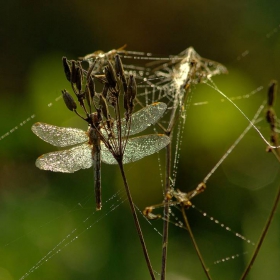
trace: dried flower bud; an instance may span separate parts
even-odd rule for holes
[[[82,69],[80,64],[79,63],[76,69],[76,86],[79,91],[81,91],[82,87],[83,79]]]
[[[78,108],[77,107],[76,103],[73,98],[66,90],[62,90],[63,99],[67,107],[70,111],[74,111]]]
[[[277,90],[277,81],[273,80],[275,81],[271,81],[271,84],[269,85],[268,92],[268,103],[267,101],[268,106],[273,106],[274,101],[275,102]]]
[[[72,83],[76,83],[76,64],[74,60],[72,60],[71,63],[71,81]]]
[[[108,66],[105,67],[105,75],[108,83],[110,87],[115,88],[117,83],[116,74],[113,68],[111,63],[108,60]]]
[[[117,76],[120,77],[123,85],[124,92],[128,91],[127,90],[127,84],[124,71],[122,62],[119,55],[117,54],[115,57],[115,67]]]
[[[88,80],[88,85],[87,83],[88,88],[91,98],[92,100],[95,95],[95,87],[94,80],[91,75],[90,77],[89,75]]]
[[[62,58],[64,70],[66,77],[69,82],[71,82],[71,71],[69,65],[67,61],[67,58],[65,57]]]
[[[130,99],[131,100],[133,101],[135,99],[137,92],[137,88],[136,81],[133,75],[130,75],[128,83],[128,87]]]
[[[105,75],[94,75],[94,76],[99,82],[103,84],[107,83],[107,80]]]
[[[134,105],[133,105],[135,97],[136,97],[137,92],[137,88],[135,79],[133,75],[130,75],[128,82],[127,93],[127,99],[128,105],[130,112],[132,112]]]
[[[100,95],[99,100],[99,104],[103,115],[106,119],[107,121],[109,118],[109,112],[106,100],[102,95]]]
[[[102,95],[105,99],[107,98],[108,90],[109,89],[108,84],[105,84],[103,88]]]
[[[269,108],[266,113],[266,119],[267,121],[270,125],[271,129],[274,129],[275,128],[275,124],[276,118],[274,111],[272,108]]]

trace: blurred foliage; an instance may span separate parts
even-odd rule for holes
[[[0,137],[17,127],[0,141],[0,230],[1,250],[0,279],[9,280],[18,279],[46,255],[51,258],[26,279],[150,279],[147,270],[127,202],[114,201],[115,205],[121,204],[114,212],[109,209],[111,201],[105,202],[120,190],[124,198],[121,178],[117,167],[103,165],[102,178],[104,207],[101,212],[94,214],[93,175],[91,170],[83,170],[73,174],[57,174],[36,169],[33,162],[39,155],[55,149],[33,135],[30,128],[34,122],[39,121],[61,126],[69,126],[85,128],[85,124],[67,110],[59,98],[61,89],[69,87],[62,70],[61,61],[62,54],[73,59],[99,49],[106,51],[128,44],[127,49],[151,52],[161,56],[176,54],[192,45],[201,56],[223,63],[229,70],[229,74],[213,78],[218,87],[230,97],[248,94],[260,86],[265,88],[248,99],[235,102],[251,119],[265,97],[267,85],[271,79],[279,79],[280,50],[279,3],[275,1],[197,1],[107,1],[7,1],[1,5],[0,84],[1,100],[0,104],[1,124]],[[205,192],[193,201],[199,208],[248,238],[256,242],[270,210],[274,195],[280,180],[278,164],[271,154],[265,153],[266,145],[252,129],[236,149],[210,179]],[[184,191],[192,190],[208,173],[248,124],[238,111],[207,85],[196,85],[192,90],[193,94],[186,121],[183,144],[178,169],[177,187]],[[193,230],[214,279],[238,279],[250,257],[253,247],[223,230],[191,209],[188,213]],[[136,205],[142,210],[145,206],[162,202],[161,177],[157,157],[155,155],[125,167]],[[186,231],[171,225],[168,254],[167,279],[201,279],[205,278]],[[254,266],[248,279],[278,279],[280,274],[279,213],[274,221]],[[144,219],[140,218],[152,262],[156,271],[160,272],[161,238],[154,228],[161,232],[162,221],[154,221],[150,226]],[[239,258],[214,266],[214,261],[240,253]],[[269,131],[264,121],[260,125],[265,136],[269,138]],[[208,105],[192,106],[194,102],[208,101]],[[61,253],[56,246],[66,238]],[[76,228],[72,236],[66,237]]]

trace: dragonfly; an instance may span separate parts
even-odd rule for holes
[[[41,155],[36,161],[35,164],[39,169],[57,172],[72,173],[82,169],[86,169],[93,166],[95,179],[94,179],[96,202],[96,209],[101,210],[101,161],[107,164],[118,164],[112,152],[108,147],[108,142],[111,143],[114,137],[105,133],[108,129],[105,124],[99,131],[90,125],[87,131],[75,128],[65,127],[61,127],[39,122],[33,125],[31,129],[36,135],[44,141],[56,147],[64,147],[77,145],[73,147],[65,150],[61,150]],[[168,136],[161,134],[152,134],[130,138],[123,137],[121,141],[125,148],[122,159],[122,163],[125,164],[137,161],[147,156],[157,152],[169,144],[170,140]],[[155,124],[164,113],[167,107],[165,103],[159,102],[147,106],[131,115],[131,122],[129,128],[129,135],[133,135],[143,131],[153,124]],[[122,118],[121,122],[122,132],[127,130],[126,124],[126,120]],[[99,132],[103,137],[98,137]]]

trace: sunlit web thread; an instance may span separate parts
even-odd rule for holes
[[[33,230],[32,230],[21,236],[16,238],[9,242],[4,245],[3,247],[5,247],[9,246],[14,243],[20,240],[25,237],[26,237],[30,234],[35,232],[39,230],[38,229],[41,229],[47,226],[53,222],[57,220],[61,219],[67,215],[78,211],[82,208],[78,205],[81,205],[85,203],[89,200],[88,196],[87,198],[83,200],[86,202],[80,203],[76,205],[71,209],[64,214],[57,217],[44,223],[37,227],[38,228]]]
[[[181,107],[179,113],[179,119],[177,135],[177,139],[175,148],[175,152],[173,168],[173,173],[172,177],[174,184],[173,188],[175,185],[178,170],[179,158],[180,160],[181,149],[183,141],[185,125],[187,116],[187,114],[191,101],[193,92],[191,91],[190,91],[187,97],[186,104],[182,106]]]
[[[253,246],[256,244],[249,239],[248,239],[244,236],[239,233],[234,231],[228,226],[211,216],[206,213],[205,211],[201,210],[194,205],[192,205],[191,208],[196,209],[203,217],[207,218],[211,221],[217,225],[218,225],[222,228],[231,233],[235,235],[234,236],[241,239],[247,243],[252,245]]]
[[[250,120],[242,110],[231,100],[221,91],[218,88],[214,82],[209,77],[209,79],[211,82],[211,84],[207,83],[206,84],[210,87],[214,89],[218,92],[234,106],[243,116],[248,122],[252,124],[252,126],[256,131],[264,142],[270,147],[274,149],[279,148],[280,148],[280,146],[273,146],[268,142],[260,131]]]
[[[82,224],[84,224],[89,221],[89,217],[90,219],[95,214],[101,212],[94,211],[90,216],[83,220],[81,224],[77,227],[74,229],[54,247],[42,258],[33,266],[30,268],[28,272],[23,275],[20,279],[21,280],[26,278],[27,277],[44,264],[58,254],[70,244],[77,240],[80,236],[88,230],[90,229],[104,218],[114,211],[123,203],[128,199],[124,196],[124,189],[121,191],[119,191],[106,201],[105,201],[104,205],[110,202],[119,195],[119,198],[115,204],[115,202],[109,207],[109,211],[105,212],[97,219],[92,223],[81,231],[79,233],[78,230]]]
[[[247,243],[253,245],[251,246],[255,246],[255,243],[249,239],[237,232],[236,232],[224,223],[221,222],[217,219],[212,216],[211,216],[204,211],[200,209],[193,204],[191,207],[191,208],[196,210],[197,212],[201,214],[203,218],[206,218],[212,222],[217,226],[218,226],[227,232],[231,233],[232,234],[237,238],[238,238]],[[174,205],[173,206],[169,208],[169,211],[170,219],[168,219],[168,221],[169,223],[174,225],[185,230],[187,230],[187,229],[184,225],[184,224],[180,219],[172,210],[173,207],[179,211],[181,211],[181,210],[178,206]],[[166,220],[166,218],[162,217],[161,218],[162,220]]]
[[[153,226],[153,229],[158,235],[162,237],[162,235],[157,228],[155,228],[149,219],[147,219],[143,213],[135,203],[134,205],[135,207],[140,214],[148,223],[152,228]]]
[[[234,260],[242,256],[243,255],[247,254],[247,252],[242,252],[244,253],[233,254],[235,255],[228,256],[224,258],[214,261],[213,265],[214,263],[214,265],[224,263],[228,261]]]
[[[0,137],[0,141],[9,136],[13,133],[19,129],[23,127],[36,117],[36,114],[34,113],[22,121],[17,125],[12,128],[1,136]],[[59,96],[54,99],[54,102],[58,102],[63,97]],[[53,102],[49,102],[47,105],[47,109],[48,108],[52,107],[54,103]]]
[[[233,150],[243,138],[247,133],[254,125],[258,120],[259,122],[258,118],[260,114],[264,109],[266,104],[266,100],[264,100],[260,107],[258,109],[252,120],[250,121],[248,126],[245,129],[235,141],[221,158],[215,165],[203,180],[203,181],[205,184],[214,173],[217,169],[222,163],[230,154]]]
[[[237,101],[245,99],[248,99],[257,93],[264,89],[264,87],[262,86],[258,86],[257,88],[253,90],[249,93],[247,94],[241,95],[230,97],[228,97],[229,99],[233,101]],[[199,102],[196,102],[191,104],[191,106],[196,106],[207,105],[211,102],[207,101],[203,101]],[[221,98],[220,101],[221,102],[225,102],[226,100],[225,98]],[[215,102],[217,102],[216,100]]]

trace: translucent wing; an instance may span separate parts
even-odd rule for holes
[[[63,150],[44,154],[36,160],[35,164],[39,169],[48,170],[56,172],[72,173],[78,170],[83,169],[89,168],[93,165],[92,158],[92,152],[91,154],[92,149],[89,144],[85,143],[67,150]]]
[[[46,142],[58,147],[64,147],[81,143],[88,141],[88,137],[85,131],[75,128],[58,127],[50,124],[36,122],[31,128],[33,132],[33,133]]]
[[[147,128],[153,124],[154,124],[161,118],[167,107],[166,103],[158,102],[147,106],[131,115],[131,120],[130,131],[129,135],[133,135],[145,130]],[[124,136],[128,127],[126,127],[126,120],[122,118],[121,122],[122,128],[122,136]],[[114,131],[115,135],[118,135],[117,128],[115,124]],[[101,130],[104,136],[106,133],[104,129]]]
[[[130,130],[130,135],[133,135],[145,130],[147,128],[153,124],[154,124],[161,118],[167,107],[166,103],[158,102],[147,106],[131,115],[132,116]],[[125,120],[122,120],[122,126],[125,126]]]
[[[158,134],[146,135],[129,139],[126,146],[123,158],[123,162],[124,164],[136,161],[142,158],[157,152],[169,144],[170,140],[168,136]],[[111,164],[118,164],[108,149],[103,144],[101,150],[101,159],[104,163]]]

